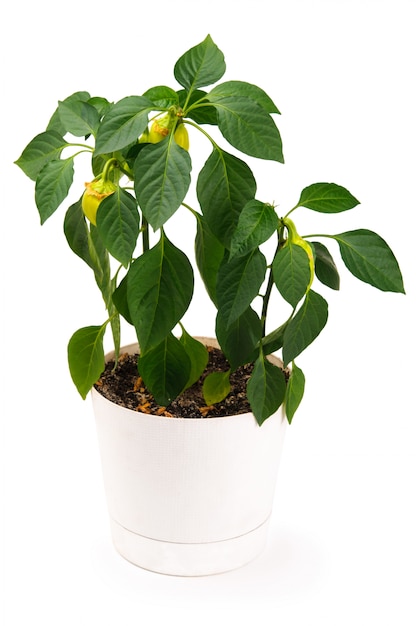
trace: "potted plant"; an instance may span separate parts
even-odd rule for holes
[[[284,212],[258,195],[255,176],[243,155],[284,163],[281,137],[274,119],[280,111],[262,88],[240,80],[221,81],[226,70],[223,53],[209,36],[182,55],[173,67],[178,87],[156,86],[114,103],[80,90],[59,103],[46,129],[30,142],[15,163],[35,182],[35,200],[42,224],[53,215],[73,189],[74,162],[82,152],[91,155],[91,176],[64,217],[64,232],[70,248],[92,271],[108,312],[104,321],[75,331],[68,344],[69,370],[83,399],[92,389],[114,543],[121,554],[140,566],[167,573],[190,575],[225,571],[251,560],[264,546],[285,422],[291,422],[303,396],[305,379],[297,359],[318,336],[327,322],[328,306],[315,283],[339,290],[339,273],[324,239],[337,246],[346,268],[359,279],[383,291],[404,292],[401,270],[388,244],[376,233],[364,228],[336,234],[301,236],[292,218],[299,207],[323,214],[345,212],[357,206],[359,201],[345,188],[335,183],[311,183],[294,198],[294,205]],[[216,338],[196,338],[187,333],[182,320],[192,300],[196,267],[216,310]],[[195,227],[195,259],[189,259],[169,230],[169,220],[182,211],[192,215]],[[200,133],[206,140],[206,159],[199,172],[193,172],[189,137]],[[121,320],[134,326],[138,344],[121,348]],[[114,343],[113,353],[105,356],[103,339],[109,327]],[[279,296],[284,306],[270,313],[272,293]],[[191,206],[187,198],[193,188],[198,202]]]

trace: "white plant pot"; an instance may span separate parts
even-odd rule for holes
[[[286,421],[282,408],[259,427],[252,413],[226,417],[195,419],[170,418],[140,413],[114,404],[93,389],[92,394],[112,536],[117,551],[129,561],[143,568],[164,574],[194,576],[218,573],[234,569],[252,561],[265,547]],[[122,352],[137,353],[137,343],[123,348]]]

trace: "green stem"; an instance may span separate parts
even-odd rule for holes
[[[80,147],[84,149],[80,152],[86,151],[90,151],[93,152],[94,150],[94,148],[85,144],[77,143],[67,143],[65,147]]]
[[[142,222],[142,226],[141,231],[142,229],[142,235],[143,253],[149,250],[149,228],[148,223],[145,217],[143,215]]]
[[[315,237],[322,237],[327,238],[336,239],[336,236],[332,235],[324,234],[309,234],[307,235],[303,235],[302,238],[305,239]]]
[[[299,208],[300,205],[297,205],[291,209],[284,217],[283,219],[285,219],[294,211],[298,208]]]
[[[188,125],[192,126],[199,130],[200,132],[206,136],[216,150],[221,150],[217,143],[212,139],[212,138],[202,127],[195,123],[190,121],[189,119],[184,119],[183,122],[184,123]]]
[[[102,172],[102,176],[103,182],[107,182],[108,181],[108,177],[111,171],[118,162],[116,158],[110,158],[105,164],[104,168]]]
[[[183,202],[182,201],[182,206],[188,210],[196,217],[200,217],[200,213],[199,213],[193,209],[187,204]]]

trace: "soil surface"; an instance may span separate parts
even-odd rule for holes
[[[121,354],[117,368],[114,370],[114,362],[107,363],[105,370],[95,387],[103,396],[115,403],[130,409],[137,411],[170,417],[194,418],[217,417],[245,413],[251,411],[246,395],[246,388],[248,380],[253,369],[253,364],[247,364],[237,369],[230,377],[231,391],[223,401],[209,407],[204,402],[202,391],[203,380],[210,373],[216,371],[225,371],[229,370],[229,364],[220,349],[208,347],[209,355],[209,361],[206,369],[200,379],[170,404],[165,407],[159,406],[144,385],[137,368],[137,355]]]

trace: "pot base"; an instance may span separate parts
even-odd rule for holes
[[[257,557],[263,550],[266,544],[269,521],[269,517],[263,524],[251,531],[241,536],[216,542],[200,543],[177,543],[156,540],[131,532],[110,518],[111,529],[114,546],[121,556],[130,562],[144,569],[163,574],[179,576],[200,576],[217,574],[236,569],[248,563]]]

